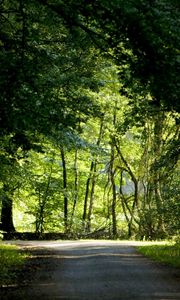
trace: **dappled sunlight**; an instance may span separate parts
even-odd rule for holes
[[[142,241],[124,240],[120,241],[108,240],[79,240],[75,241],[71,240],[65,241],[29,241],[16,240],[12,241],[7,241],[3,243],[9,244],[13,244],[26,247],[39,248],[54,248],[52,249],[60,248],[58,249],[65,248],[80,248],[85,247],[85,246],[98,249],[98,248],[105,247],[111,247],[116,246],[123,247],[134,246],[132,247],[147,245],[152,245],[156,244],[163,245],[167,243],[166,241],[150,241],[152,242],[146,241]]]

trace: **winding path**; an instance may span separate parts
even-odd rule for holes
[[[30,300],[40,299],[47,300],[61,299],[66,300],[127,300],[175,300],[180,299],[180,288],[179,271],[169,267],[160,265],[151,261],[137,253],[135,247],[138,243],[128,242],[98,241],[76,241],[72,242],[69,241],[65,242],[19,242],[21,246],[29,248],[34,253],[31,262],[30,270],[26,265],[25,274],[25,280],[21,282],[20,286],[17,286],[3,290],[2,295],[0,299],[5,300],[7,299]]]

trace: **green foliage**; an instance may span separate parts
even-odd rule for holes
[[[173,244],[159,245],[154,244],[152,245],[144,246],[140,246],[138,247],[138,251],[146,256],[147,256],[158,262],[159,262],[171,265],[176,267],[180,267],[180,245],[178,244]]]
[[[1,220],[14,221],[17,230],[29,230],[39,232],[64,230],[63,216],[65,212],[64,201],[67,201],[68,221],[68,229],[78,234],[87,226],[93,231],[104,226],[111,235],[112,223],[116,221],[118,233],[127,225],[129,234],[140,238],[153,239],[177,234],[180,225],[179,220],[178,185],[179,112],[179,9],[176,1],[159,0],[155,1],[113,1],[99,0],[85,3],[81,0],[75,1],[56,1],[50,2],[46,0],[20,1],[5,0],[0,3],[1,30],[0,49],[1,66],[0,75],[0,125],[1,129],[0,140],[0,190],[2,215]],[[62,156],[62,148],[64,153],[64,162]]]
[[[22,266],[25,261],[26,257],[27,259],[27,254],[24,254],[20,252],[17,246],[4,244],[0,243],[0,266],[1,264],[0,273],[0,284],[2,285],[10,283],[16,278],[16,274],[15,271],[21,266]]]
[[[149,92],[152,96],[154,105],[163,104],[166,109],[179,111],[179,102],[178,98],[179,92],[179,48],[180,44],[179,33],[179,7],[175,1],[160,0],[151,2],[139,0],[137,1],[115,1],[111,2],[98,0],[95,3],[91,2],[86,4],[82,1],[72,1],[68,3],[64,1],[59,2],[49,5],[53,11],[55,11],[60,18],[64,17],[67,26],[77,27],[89,34],[90,37],[96,46],[113,57],[117,64],[122,67],[119,73],[122,84],[122,92],[134,98],[138,94],[143,96]],[[47,1],[41,0],[40,2],[48,6]],[[67,22],[70,15],[71,17],[71,22]]]

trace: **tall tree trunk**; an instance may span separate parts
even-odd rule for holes
[[[132,217],[129,217],[129,215],[131,216],[130,208],[129,207],[125,198],[122,187],[123,185],[123,170],[121,170],[120,179],[120,186],[119,191],[122,207],[123,211],[128,227],[128,237],[130,238],[132,235]]]
[[[88,213],[87,220],[87,231],[90,232],[91,230],[91,219],[93,208],[94,199],[95,189],[96,182],[97,176],[97,164],[98,162],[97,157],[97,153],[94,158],[92,173],[91,181],[91,188],[90,197]],[[99,133],[96,145],[99,147],[102,139],[103,134],[104,120],[104,115],[101,120],[99,131]]]
[[[75,148],[74,164],[74,196],[73,201],[74,199],[72,212],[71,217],[71,219],[69,227],[71,228],[73,224],[73,220],[75,212],[78,199],[78,150],[76,149]]]
[[[13,222],[13,202],[11,198],[7,195],[8,187],[7,185],[4,185],[2,199],[1,219],[0,229],[3,231],[8,232],[15,232],[15,228]]]
[[[65,234],[68,230],[68,205],[67,188],[67,175],[66,164],[65,155],[63,147],[60,148],[61,154],[62,163],[63,171],[63,181],[64,197],[64,228]]]
[[[93,169],[94,167],[94,162],[92,161],[90,166],[90,170],[86,183],[85,197],[84,200],[84,207],[82,219],[83,223],[83,227],[85,230],[86,226],[87,213],[88,201],[89,191],[91,178]]]
[[[160,106],[157,106],[154,111],[154,114],[152,120],[147,122],[145,129],[146,143],[144,147],[144,152],[142,158],[142,164],[144,167],[144,175],[142,180],[144,185],[144,198],[142,202],[141,209],[141,219],[145,225],[143,230],[146,237],[152,239],[156,238],[159,234],[164,232],[163,209],[163,201],[161,192],[162,169],[159,163],[163,152],[163,135],[164,129],[165,113],[162,111]],[[156,213],[156,215],[153,214]]]
[[[95,186],[96,182],[96,175],[97,161],[94,162],[94,167],[92,177],[91,189],[90,196],[89,206],[87,220],[87,232],[90,232],[91,230],[91,220],[93,207],[94,199]]]
[[[112,140],[111,147],[111,153],[110,170],[110,177],[112,192],[112,203],[111,207],[112,211],[112,232],[113,238],[116,238],[117,236],[117,228],[116,211],[116,202],[117,198],[116,193],[115,176],[114,162],[115,156],[114,150],[115,150],[114,146],[114,142]]]
[[[158,162],[161,156],[162,152],[162,142],[163,136],[162,138],[163,133],[164,119],[165,119],[164,112],[162,112],[159,108],[154,118],[154,159],[154,164],[152,167],[152,172],[153,186],[156,204],[158,215],[158,228],[159,232],[163,233],[164,231],[164,225],[162,209],[163,205],[163,200],[161,194],[161,187],[160,183],[161,179],[161,171],[158,167]]]
[[[51,182],[52,173],[53,169],[53,162],[52,160],[50,171],[47,182],[46,187],[46,188],[43,195],[42,196],[42,191],[40,187],[39,190],[39,196],[38,201],[39,199],[39,205],[36,220],[36,233],[42,234],[44,230],[44,221],[45,209],[46,207],[48,194]]]
[[[115,169],[114,165],[115,157],[115,137],[113,133],[110,137],[111,152],[110,163],[110,170],[109,175],[110,173],[110,178],[112,193],[112,202],[111,206],[112,220],[112,234],[113,238],[116,238],[117,236],[117,226],[116,213],[117,197],[116,193],[115,174]],[[113,116],[113,122],[112,120],[114,131],[116,127],[116,116],[117,104],[117,100],[114,107]]]

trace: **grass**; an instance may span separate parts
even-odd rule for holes
[[[167,243],[163,245],[159,244],[154,244],[153,242],[153,245],[145,245],[137,247],[139,252],[144,255],[158,262],[180,268],[180,243],[176,243],[172,244],[173,243]]]
[[[10,284],[15,281],[17,271],[23,264],[27,256],[27,254],[25,254],[21,253],[18,247],[14,245],[9,245],[1,243],[0,244],[0,286],[8,284]]]

